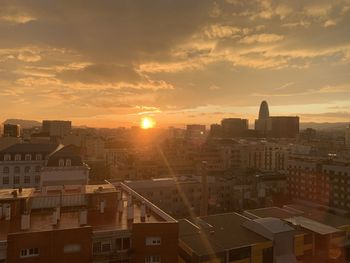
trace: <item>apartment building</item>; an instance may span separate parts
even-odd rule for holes
[[[238,178],[229,176],[207,176],[207,205],[209,214],[222,213],[240,210],[244,207],[249,206],[259,206],[267,204],[271,204],[273,195],[277,193],[286,193],[285,177],[272,174],[261,174],[257,176],[242,175],[243,181]],[[176,218],[181,218],[199,214],[202,200],[203,185],[201,176],[187,175],[189,176],[177,176],[169,178],[159,178],[144,180],[125,181],[125,184],[149,200],[168,213]],[[249,183],[246,178],[250,179]]]
[[[116,262],[120,263],[135,262],[171,262],[178,262],[177,248],[178,240],[178,224],[174,219],[124,184],[114,186],[110,184],[102,185],[86,185],[82,188],[68,187],[59,191],[43,191],[30,188],[20,190],[4,189],[0,191],[0,262]]]
[[[196,218],[192,221],[184,220],[179,220],[179,255],[181,263],[217,262],[230,263],[228,262],[243,263],[249,262],[254,263],[282,263],[297,262],[293,248],[293,237],[296,231],[295,229],[286,224],[281,220],[276,218],[260,219],[250,219],[238,213],[228,213]]]
[[[276,207],[270,207],[246,211],[242,214],[252,219],[272,218],[270,217],[278,218],[297,230],[294,235],[294,252],[299,262],[348,262],[350,254],[350,247],[348,242],[350,231],[350,219],[332,214],[324,210],[318,210],[305,206],[293,204],[294,205],[287,205],[282,208]]]
[[[38,187],[40,182],[40,172],[50,154],[57,150],[60,146],[56,144],[44,144],[22,143],[18,143],[0,151],[0,188],[17,188]]]
[[[289,193],[293,198],[313,202],[321,205],[348,210],[350,209],[350,163],[345,161],[338,161],[325,158],[300,157],[290,158],[288,165],[288,173],[287,180]]]

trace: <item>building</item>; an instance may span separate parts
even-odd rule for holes
[[[268,118],[267,123],[267,129],[268,135],[269,137],[278,138],[296,138],[299,132],[299,117],[295,116],[273,116]]]
[[[21,144],[16,144],[7,148],[0,152],[0,188],[20,188],[43,187],[49,184],[58,186],[71,185],[82,185],[87,184],[89,176],[89,167],[83,163],[80,148],[73,145],[66,146],[53,144],[40,144],[25,143]]]
[[[58,137],[62,138],[66,135],[67,135],[71,132],[72,126],[71,121],[53,120],[43,120],[42,125],[42,132],[47,133],[48,133],[50,137]]]
[[[174,178],[161,178],[145,180],[130,181],[126,181],[125,184],[138,193],[146,198],[166,212],[176,218],[181,218],[193,215],[199,215],[200,211],[202,191],[201,178],[197,176],[181,176]],[[208,176],[207,180],[208,188],[208,210],[209,214],[232,211],[239,208],[239,201],[242,196],[239,187],[235,185],[234,180],[227,178],[217,178],[213,176]]]
[[[46,162],[45,166],[41,169],[40,174],[40,188],[43,192],[54,191],[60,191],[68,186],[72,189],[77,188],[82,188],[88,183],[89,179],[89,172],[90,168],[83,162],[80,148],[74,145],[67,145],[69,146],[60,147],[50,154]]]
[[[233,118],[226,118],[221,121],[222,133],[223,137],[228,138],[239,137],[243,137],[246,133],[248,130],[248,121],[247,119]]]
[[[123,184],[114,187],[110,184],[102,185],[87,185],[82,189],[74,191],[68,188],[55,192],[47,193],[31,188],[20,190],[6,189],[0,190],[0,262],[116,262],[120,263],[157,262],[166,262],[173,263],[178,262],[178,223],[170,216]]]
[[[236,213],[228,213],[196,218],[192,221],[184,220],[179,220],[179,252],[180,262],[184,263],[215,262],[220,262],[227,263],[231,262],[238,263],[244,262],[261,263],[270,263],[274,262],[279,263],[297,262],[295,254],[294,242],[295,229],[277,218],[251,219],[240,214]]]
[[[16,138],[20,137],[20,125],[12,124],[4,124],[3,132],[3,136],[6,137],[16,137]]]
[[[350,233],[350,219],[332,214],[324,210],[318,210],[305,206],[293,204],[294,205],[287,205],[282,208],[276,207],[270,207],[244,211],[244,215],[252,219],[272,218],[270,217],[279,218],[297,230],[295,233],[294,240],[295,253],[299,262],[348,262],[350,249],[347,240]]]
[[[22,143],[18,143],[0,151],[0,188],[17,188],[38,187],[40,182],[40,173],[51,153],[58,149],[60,146],[56,144],[42,144]]]
[[[287,180],[289,193],[293,198],[307,201],[326,206],[347,210],[349,211],[350,207],[350,181],[349,177],[350,173],[350,163],[347,161],[333,160],[326,158],[294,157],[289,160],[288,165],[288,173]]]
[[[222,136],[222,129],[221,125],[217,124],[213,124],[211,125],[210,126],[210,137],[217,138],[221,138]]]
[[[268,104],[266,101],[262,101],[260,106],[259,113],[259,117],[256,121],[255,119],[255,130],[260,132],[265,138],[267,134],[267,121],[269,118],[269,109]]]
[[[203,141],[206,137],[206,125],[192,124],[186,126],[185,137],[187,140],[192,141]]]

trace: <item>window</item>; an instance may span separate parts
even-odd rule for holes
[[[130,249],[130,238],[117,238],[116,241],[116,249],[119,250],[125,250]]]
[[[9,167],[4,167],[3,169],[3,173],[6,174],[10,173],[9,172]]]
[[[42,160],[42,155],[40,154],[36,154],[36,160],[38,161]]]
[[[25,167],[25,171],[23,171],[27,174],[30,173],[30,168],[31,167],[27,166]]]
[[[5,154],[4,157],[4,161],[11,161],[11,155],[9,154]]]
[[[146,246],[157,246],[161,244],[161,238],[159,237],[146,237]]]
[[[25,161],[31,161],[31,154],[25,154]]]
[[[103,242],[101,246],[102,253],[103,252],[110,252],[111,250],[111,243],[109,242]]]
[[[147,256],[145,259],[145,263],[160,263],[161,261],[161,257],[157,255],[158,256]]]
[[[3,185],[8,185],[9,183],[9,177],[7,176],[5,177],[3,177]]]
[[[101,253],[101,242],[94,242],[93,245],[93,252],[94,254]]]
[[[20,253],[20,257],[23,258],[28,257],[32,257],[39,256],[39,248],[30,248],[28,249],[22,249]]]
[[[24,183],[26,184],[30,184],[30,176],[26,176],[28,175],[24,176]]]
[[[40,166],[36,166],[35,168],[35,172],[40,172],[41,168]]]
[[[59,165],[60,167],[64,166],[65,163],[63,159],[60,159],[59,161]]]
[[[64,245],[64,253],[73,253],[80,252],[81,248],[81,245],[79,244],[66,244],[68,245]]]
[[[34,179],[36,184],[38,184],[40,181],[40,176],[38,175],[36,175]]]
[[[20,184],[20,176],[14,176],[14,180],[13,183],[16,184]]]
[[[14,169],[14,173],[18,174],[19,172],[20,174],[20,167],[16,166]]]
[[[110,252],[111,250],[111,242],[107,241],[103,242],[94,242],[93,245],[93,253],[97,254],[102,253]]]
[[[66,166],[71,166],[71,159],[66,159]]]
[[[16,154],[15,157],[15,161],[21,161],[21,155],[20,154]]]

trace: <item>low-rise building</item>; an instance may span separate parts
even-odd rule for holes
[[[131,262],[178,262],[177,246],[178,242],[178,223],[171,217],[157,207],[125,185],[120,183],[117,187],[110,184],[103,185],[87,185],[82,188],[73,189],[68,187],[55,192],[47,192],[29,188],[20,191],[9,189],[0,190],[0,262]]]

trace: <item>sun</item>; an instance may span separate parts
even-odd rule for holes
[[[141,123],[141,128],[144,129],[149,129],[154,127],[155,125],[155,121],[150,118],[146,117],[144,118],[142,118]]]

